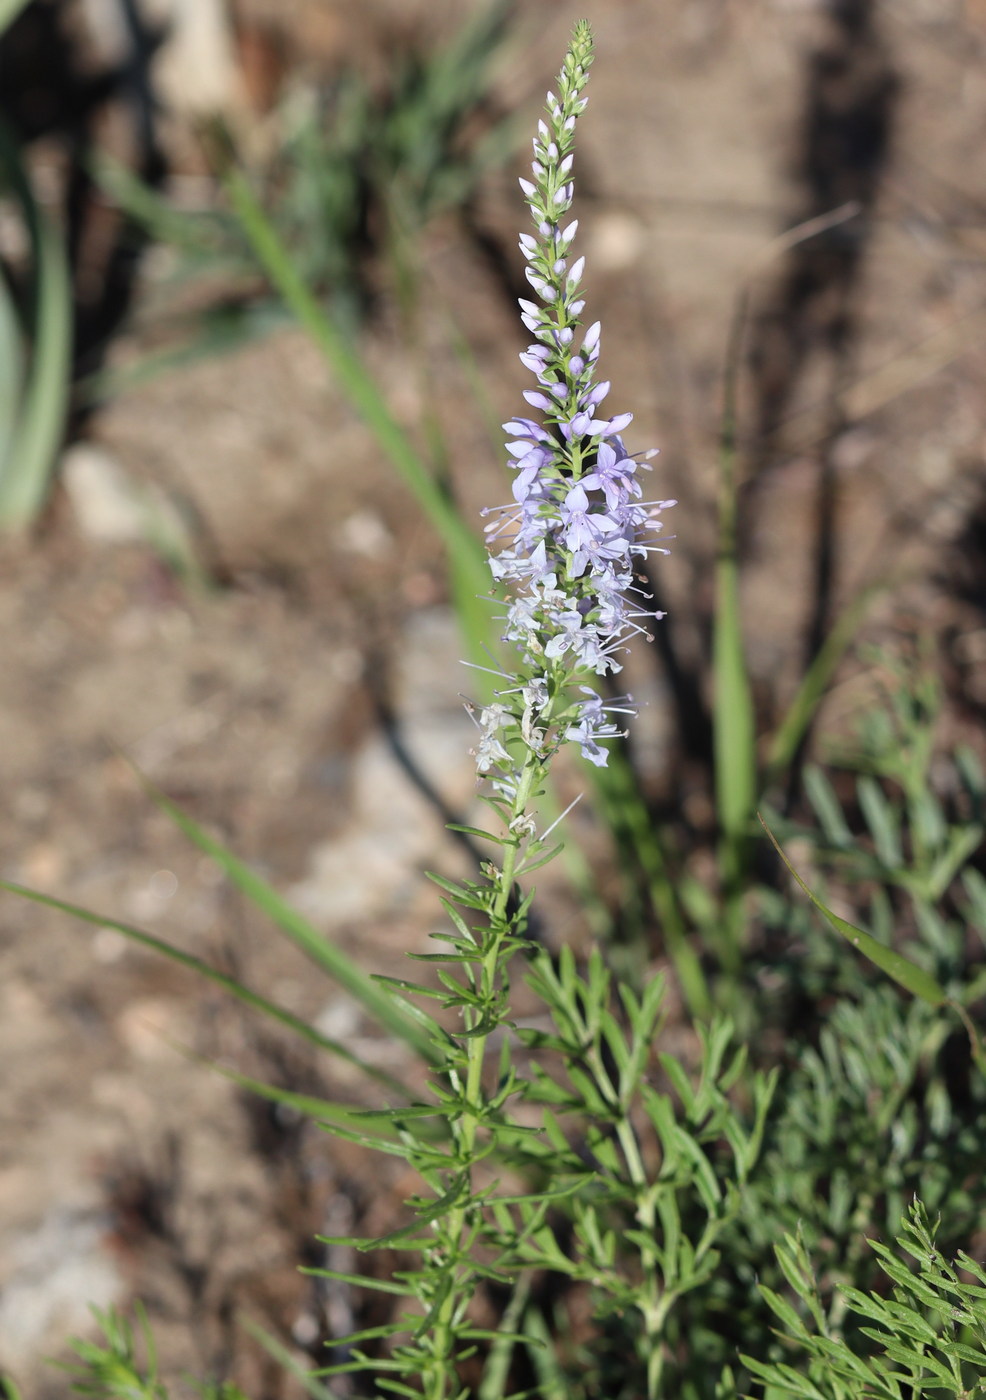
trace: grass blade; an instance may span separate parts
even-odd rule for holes
[[[729,857],[729,870],[737,879],[742,869],[742,860],[738,848],[746,838],[756,794],[754,720],[752,699],[744,656],[738,598],[738,572],[735,559],[720,558],[717,568],[717,604],[713,640],[715,767],[717,808],[720,827],[729,846],[733,848]]]
[[[515,1335],[528,1304],[532,1285],[531,1273],[524,1273],[517,1279],[509,1302],[502,1316],[499,1334],[492,1344],[483,1372],[483,1377],[477,1393],[477,1400],[501,1400],[506,1393],[509,1371],[516,1343]]]
[[[218,246],[222,230],[219,217],[178,210],[168,199],[142,180],[124,164],[102,151],[94,159],[91,166],[93,177],[110,200],[126,215],[150,234],[157,241],[184,249],[214,248]]]
[[[726,968],[735,971],[739,960],[739,941],[742,917],[739,901],[746,869],[749,840],[748,830],[756,800],[756,749],[754,707],[745,658],[740,611],[737,539],[736,428],[736,396],[741,344],[746,312],[746,295],[739,296],[726,359],[723,413],[719,451],[718,539],[712,645],[714,775],[723,887],[726,905],[721,952]]]
[[[61,236],[35,198],[15,142],[7,128],[0,123],[0,166],[20,205],[32,248],[34,285],[30,330],[32,347],[27,377],[23,385],[19,417],[5,458],[0,464],[0,525],[16,529],[29,525],[43,505],[52,471],[62,439],[68,403],[72,332],[72,298],[70,274]]]
[[[241,1313],[237,1319],[244,1329],[278,1364],[282,1369],[294,1377],[313,1400],[337,1400],[335,1393],[325,1386],[298,1361],[295,1354],[252,1319]]]
[[[483,644],[492,634],[491,609],[482,599],[491,587],[484,546],[462,520],[453,503],[435,481],[402,428],[392,416],[380,390],[353,347],[350,338],[334,324],[298,272],[286,247],[258,202],[244,175],[234,169],[227,178],[227,190],[235,213],[254,252],[274,287],[317,345],[358,413],[369,427],[442,540],[448,554],[457,609],[473,661],[481,665],[489,662]]]
[[[395,1002],[392,998],[345,953],[331,942],[290,905],[256,872],[235,856],[145,778],[138,774],[146,790],[157,805],[198,848],[215,860],[233,884],[330,978],[346,989],[379,1026],[410,1046],[429,1064],[436,1062],[436,1050],[427,1034]]]
[[[771,739],[761,789],[766,788],[789,767],[814,718],[820,703],[840,661],[854,638],[871,602],[888,585],[877,584],[863,590],[846,608],[832,628],[804,676],[799,687],[780,724]]]
[[[0,888],[30,901],[66,914],[77,920],[99,927],[115,930],[130,940],[169,959],[224,989],[238,1000],[288,1028],[319,1049],[324,1050],[346,1061],[380,1083],[407,1096],[409,1092],[399,1080],[363,1061],[344,1046],[324,1035],[308,1023],[200,959],[151,934],[134,926],[18,884],[0,879]]]
[[[376,1132],[382,1142],[392,1144],[398,1141],[396,1133],[388,1134],[367,1121],[365,1111],[354,1109],[350,1106],[318,1097],[284,1089],[253,1078],[231,1068],[185,1051],[188,1056],[258,1097],[270,1102],[285,1106],[329,1129],[336,1125],[370,1137]]]
[[[11,25],[21,11],[26,7],[28,0],[0,0],[0,35]]]
[[[823,915],[832,927],[876,966],[906,990],[932,1005],[939,1006],[945,1004],[948,999],[944,990],[931,975],[894,950],[883,945],[859,928],[835,914],[814,894],[790,862],[779,843],[762,817],[758,814],[761,825],[787,869],[811,902]]]

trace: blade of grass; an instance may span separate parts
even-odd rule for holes
[[[376,1135],[383,1141],[393,1143],[399,1140],[398,1133],[387,1133],[382,1125],[378,1127],[368,1121],[364,1112],[340,1103],[284,1089],[253,1078],[221,1064],[197,1055],[183,1047],[178,1047],[187,1056],[260,1098],[292,1109],[303,1116],[330,1127],[337,1125],[370,1136]],[[421,1124],[421,1133],[427,1137],[432,1124]]]
[[[751,290],[758,273],[778,256],[858,215],[860,204],[852,201],[792,228],[766,246],[751,265],[737,295],[729,333],[725,363],[719,458],[719,510],[715,616],[713,620],[713,712],[716,806],[721,838],[721,864],[726,907],[726,936],[721,951],[727,966],[735,971],[739,958],[738,938],[742,920],[740,901],[750,853],[750,829],[757,793],[755,714],[745,657],[740,613],[737,541],[737,484],[738,386]]]
[[[766,834],[789,872],[813,905],[818,909],[833,928],[883,972],[912,994],[935,1006],[943,1005],[949,1000],[945,991],[931,975],[894,950],[880,943],[864,931],[834,913],[815,895],[793,866],[762,816],[758,813],[758,818]]]
[[[94,406],[133,391],[163,374],[192,367],[201,362],[237,351],[248,343],[283,328],[288,321],[282,303],[273,299],[242,307],[225,307],[208,309],[195,318],[181,317],[170,323],[162,321],[162,330],[172,332],[176,342],[163,349],[145,353],[132,364],[99,370],[75,383],[75,402],[83,406]]]
[[[312,336],[353,405],[373,433],[442,540],[449,558],[457,610],[463,622],[471,660],[484,665],[489,659],[483,645],[492,632],[490,607],[482,600],[491,584],[483,545],[462,520],[453,503],[434,480],[403,429],[392,416],[380,389],[350,342],[333,323],[297,271],[283,242],[258,202],[244,175],[235,169],[227,176],[227,188],[232,207],[252,248],[270,280],[303,327]]]
[[[335,1393],[308,1372],[300,1363],[292,1352],[252,1319],[241,1313],[237,1316],[239,1323],[250,1336],[286,1371],[294,1377],[313,1400],[337,1400]]]
[[[607,767],[594,769],[592,775],[605,820],[615,839],[635,856],[643,873],[652,907],[659,920],[666,951],[671,960],[688,1007],[697,1020],[706,1020],[711,1013],[712,1003],[699,957],[692,945],[676,892],[668,871],[659,835],[642,797],[629,761],[620,749],[613,748]]]
[[[761,786],[764,790],[789,766],[816,713],[820,703],[840,661],[854,638],[872,600],[889,585],[881,582],[864,589],[847,607],[836,622],[805,675],[782,721],[771,740]]]
[[[526,1348],[532,1369],[538,1381],[537,1394],[544,1400],[567,1400],[571,1389],[557,1356],[556,1348],[542,1311],[538,1306],[532,1306],[524,1313],[523,1330],[535,1344]]]
[[[333,944],[288,903],[255,871],[239,859],[138,772],[137,776],[153,801],[198,848],[215,860],[233,884],[327,975],[346,989],[381,1027],[410,1046],[429,1064],[437,1062],[436,1050],[425,1030],[404,1013],[394,1000],[345,953]]]
[[[721,951],[727,968],[735,970],[739,959],[738,939],[741,916],[739,901],[747,862],[748,828],[756,798],[756,759],[754,709],[745,658],[739,603],[739,576],[736,531],[737,518],[736,447],[737,423],[737,386],[748,297],[744,290],[738,298],[731,329],[724,381],[724,403],[720,437],[718,502],[719,514],[715,590],[716,604],[713,622],[713,716],[716,807],[721,839],[722,878],[726,904],[726,934]]]
[[[69,269],[60,234],[35,198],[14,140],[6,126],[0,122],[0,166],[19,203],[31,243],[33,267],[33,302],[30,323],[32,347],[27,378],[22,389],[21,409],[13,439],[9,445],[0,480],[0,525],[17,530],[30,524],[42,507],[63,434],[69,393],[72,326],[72,296]]]
[[[500,1334],[492,1344],[483,1371],[483,1376],[477,1394],[477,1400],[500,1400],[505,1395],[510,1366],[516,1344],[516,1333],[529,1300],[533,1279],[529,1272],[520,1276],[514,1286],[510,1300],[502,1316],[499,1330]]]
[[[28,0],[0,0],[0,35],[9,27],[21,11],[26,7]]]
[[[832,211],[802,223],[771,242],[756,258],[737,294],[726,351],[719,452],[718,537],[713,628],[713,727],[716,810],[721,837],[720,858],[725,904],[725,935],[719,948],[727,969],[737,971],[740,953],[738,941],[742,924],[741,900],[750,854],[750,827],[756,802],[757,784],[755,714],[743,643],[739,596],[739,574],[737,544],[737,487],[738,386],[751,289],[758,272],[778,256],[859,214],[859,204],[849,202]]]
[[[409,1098],[409,1091],[399,1080],[362,1060],[338,1042],[324,1035],[308,1023],[200,959],[151,934],[134,926],[18,884],[0,878],[0,888],[27,900],[66,914],[77,920],[98,927],[115,930],[130,940],[169,959],[222,988],[238,1000],[288,1028],[319,1049],[324,1050],[346,1061],[386,1087]]]
[[[219,215],[186,212],[176,208],[168,199],[141,179],[125,165],[101,151],[91,163],[92,176],[107,196],[119,209],[151,234],[156,241],[182,248],[200,249],[217,247],[221,242],[222,232]]]

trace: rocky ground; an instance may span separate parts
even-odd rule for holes
[[[660,444],[659,495],[676,497],[674,557],[659,567],[676,650],[697,672],[708,640],[720,379],[738,296],[749,293],[742,380],[744,606],[749,652],[765,727],[792,691],[812,629],[869,584],[880,583],[863,635],[895,645],[917,632],[935,640],[949,685],[952,730],[976,737],[986,702],[983,568],[986,339],[986,7],[971,0],[817,3],[806,0],[589,0],[599,46],[578,166],[591,315],[604,321],[604,364],[619,406],[635,409],[634,444]],[[463,673],[438,544],[303,334],[285,328],[231,355],[158,377],[101,408],[66,455],[61,483],[36,535],[0,543],[0,765],[0,874],[141,926],[226,966],[383,1064],[392,1053],[339,992],[284,943],[148,800],[130,761],[261,872],[369,970],[394,972],[404,951],[422,949],[437,912],[422,867],[455,868],[460,855],[395,752],[394,731],[451,809],[467,810],[473,791]],[[28,1397],[63,1397],[67,1381],[44,1364],[98,1307],[142,1297],[157,1328],[166,1373],[233,1373],[257,1397],[293,1394],[237,1323],[241,1310],[299,1348],[346,1322],[347,1295],[321,1293],[295,1272],[317,1232],[385,1229],[406,1183],[250,1099],[193,1055],[340,1099],[358,1093],[352,1074],[292,1046],[191,977],[114,933],[5,896],[0,901],[0,1357]],[[522,333],[489,261],[452,216],[431,227],[424,242],[425,306],[415,359],[386,303],[365,344],[398,418],[417,432],[426,406],[419,367],[427,358],[464,511],[506,498],[506,477],[448,327],[466,337],[498,420],[518,408]],[[252,2],[239,7],[261,33],[280,32],[286,65],[381,64],[387,38],[411,30],[427,9],[429,33],[449,28],[455,5]],[[681,801],[697,827],[707,820],[708,793],[675,723],[669,685],[653,650],[633,664],[633,687],[650,698],[637,749],[652,792]],[[503,102],[533,114],[564,48],[571,7],[542,0],[526,7],[496,80]],[[486,182],[477,213],[488,238],[513,256],[519,163]],[[176,572],[147,537],[147,502],[183,522],[199,568]],[[829,701],[827,724],[842,725],[867,698],[865,673],[850,664]],[[548,901],[549,937],[579,937],[581,912],[561,886]],[[146,259],[135,322],[162,297],[162,263]],[[831,235],[799,243],[782,232],[835,213]],[[127,364],[143,331],[131,331],[112,353]]]

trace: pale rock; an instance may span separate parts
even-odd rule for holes
[[[353,758],[351,773],[352,806],[350,824],[341,834],[316,846],[310,854],[308,874],[290,891],[290,897],[311,919],[331,925],[355,922],[406,905],[421,879],[422,867],[451,849],[435,807],[423,796],[397,760],[385,737],[373,734]],[[417,613],[407,624],[395,686],[401,741],[421,772],[449,806],[466,812],[475,794],[475,767],[469,752],[475,741],[475,731],[455,690],[466,677],[459,660],[462,651],[453,613],[448,608],[432,608]]]
[[[90,1209],[54,1207],[36,1229],[19,1235],[3,1252],[8,1266],[0,1282],[0,1336],[3,1342],[3,1362],[13,1366],[33,1359],[48,1346],[61,1345],[70,1334],[91,1329],[91,1308],[107,1309],[121,1299],[125,1284],[105,1244],[110,1224],[104,1214]]]
[[[138,492],[114,458],[97,445],[81,442],[69,447],[62,456],[61,480],[80,530],[90,540],[101,543],[121,543],[142,540],[145,535],[145,512]]]
[[[588,240],[588,257],[596,270],[602,273],[612,273],[624,271],[634,266],[644,254],[647,238],[647,231],[640,219],[626,212],[614,211],[600,215],[596,220]]]
[[[237,108],[241,101],[241,82],[227,0],[143,0],[139,11],[148,30],[163,30],[164,41],[154,61],[154,87],[168,109],[192,116],[207,116]],[[103,64],[119,64],[131,57],[131,45],[124,6],[117,0],[80,0],[82,17],[93,52]]]

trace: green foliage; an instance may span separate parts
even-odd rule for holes
[[[26,6],[29,0],[0,0],[0,36],[11,25],[18,15]]]
[[[9,200],[12,214],[24,231],[30,254],[24,274],[23,310],[2,264],[0,268],[0,529],[19,530],[30,526],[44,505],[54,463],[61,445],[68,403],[72,330],[72,302],[69,270],[61,236],[37,199],[13,134],[0,122],[0,194]]]
[[[857,850],[832,787],[818,769],[811,770],[808,793],[826,838],[819,846],[835,868],[846,867],[854,884],[873,880],[886,889],[905,892],[916,920],[946,895],[958,874],[981,847],[986,829],[986,778],[974,753],[966,747],[958,749],[950,761],[951,812],[935,794],[937,784],[932,779],[936,729],[942,703],[940,682],[927,662],[918,672],[878,652],[873,659],[880,672],[890,672],[882,687],[882,702],[866,710],[852,751],[835,753],[835,763],[858,772],[855,796],[869,840],[868,849]]]
[[[779,856],[798,885],[834,929],[878,967],[906,990],[936,1006],[945,1002],[946,995],[935,979],[894,950],[883,945],[864,931],[835,913],[820,899],[816,896],[794,868],[765,822],[764,827]]]
[[[169,1400],[169,1393],[159,1378],[156,1345],[144,1310],[139,1303],[135,1306],[137,1332],[117,1310],[92,1310],[101,1336],[95,1340],[72,1339],[70,1343],[77,1359],[60,1367],[72,1377],[72,1392],[92,1400]],[[240,1388],[228,1381],[208,1381],[194,1386],[204,1400],[247,1400]],[[11,1392],[11,1400],[16,1400],[16,1393]]]
[[[615,977],[611,950],[549,952],[529,940],[530,877],[557,853],[537,820],[551,754],[530,743],[515,775],[484,798],[497,831],[458,827],[497,849],[471,880],[433,875],[448,922],[415,979],[370,978],[249,868],[160,793],[152,798],[274,926],[410,1056],[407,1078],[383,1072],[232,976],[135,927],[1,881],[2,887],[91,924],[106,925],[183,966],[313,1047],[362,1071],[366,1100],[357,1108],[224,1070],[237,1084],[310,1117],[335,1137],[397,1159],[415,1174],[402,1222],[385,1237],[321,1241],[384,1254],[392,1266],[370,1275],[325,1267],[307,1272],[377,1295],[383,1318],[333,1341],[338,1362],[307,1372],[280,1342],[248,1322],[248,1331],[318,1400],[331,1396],[335,1377],[353,1375],[382,1395],[569,1400],[732,1400],[752,1387],[819,1400],[899,1400],[929,1391],[966,1397],[983,1392],[986,1274],[967,1254],[948,1264],[926,1221],[930,1209],[948,1251],[969,1245],[986,1224],[980,1181],[986,1154],[986,1077],[972,1073],[981,1049],[973,1019],[986,979],[969,971],[976,935],[986,941],[986,880],[975,864],[986,828],[986,780],[971,752],[933,769],[938,692],[932,679],[892,670],[883,705],[868,711],[856,747],[838,759],[854,776],[806,770],[811,826],[768,815],[782,842],[800,837],[825,899],[790,869],[841,942],[775,889],[752,887],[750,821],[758,789],[790,765],[865,604],[837,624],[776,734],[761,774],[740,628],[730,421],[727,414],[713,665],[719,865],[714,887],[678,872],[679,851],[653,827],[629,766],[615,762],[596,788],[629,877],[642,876],[691,1014],[672,1013],[662,976]],[[410,64],[385,109],[355,82],[338,98],[339,146],[328,154],[319,123],[301,124],[277,176],[287,196],[276,213],[240,172],[228,181],[231,211],[196,224],[125,180],[117,186],[167,238],[221,259],[232,241],[311,335],[449,550],[457,605],[476,658],[490,629],[481,552],[441,482],[393,419],[351,341],[340,296],[355,257],[346,231],[358,205],[357,176],[377,182],[394,248],[428,216],[472,187],[476,155],[450,154],[501,34],[505,5],[476,11],[452,48],[423,73]],[[74,1342],[77,1393],[112,1400],[166,1400],[145,1316],[135,1330],[112,1311],[96,1315],[102,1339]],[[0,300],[0,338],[11,352],[1,403],[20,402],[19,340]],[[582,24],[563,80],[588,67],[591,38]],[[512,978],[520,965],[535,1003],[519,1026]],[[870,917],[871,934],[834,911],[847,896]],[[719,960],[717,983],[689,940],[690,926]],[[207,1400],[243,1400],[230,1383],[206,1383]],[[876,1239],[897,1234],[916,1270]],[[565,718],[561,683],[543,715]],[[874,968],[894,978],[916,1001],[875,980]]]
[[[771,1289],[763,1292],[783,1330],[780,1334],[794,1351],[807,1353],[807,1367],[798,1368],[780,1360],[767,1362],[746,1355],[744,1362],[769,1393],[832,1400],[903,1400],[931,1393],[971,1400],[986,1393],[986,1272],[967,1254],[960,1252],[953,1264],[938,1251],[925,1208],[917,1201],[911,1206],[898,1238],[899,1249],[913,1264],[879,1241],[869,1242],[891,1291],[867,1291],[846,1287],[839,1290],[840,1313],[855,1317],[860,1345],[848,1345],[841,1327],[823,1303],[811,1259],[800,1236],[788,1235],[777,1251],[779,1265],[800,1307]]]
[[[974,865],[986,832],[986,779],[975,755],[967,747],[935,760],[935,732],[941,705],[940,683],[927,665],[917,672],[879,652],[873,657],[880,672],[889,676],[881,704],[866,711],[853,749],[839,751],[837,763],[856,772],[851,812],[840,799],[830,778],[818,765],[806,769],[804,786],[818,826],[787,822],[771,813],[770,824],[784,840],[795,836],[810,843],[815,864],[829,873],[857,904],[868,898],[871,935],[839,916],[806,885],[782,852],[787,868],[837,932],[907,990],[933,1003],[949,1000],[968,1028],[975,1056],[982,1058],[981,1034],[972,1027],[965,1009],[982,994],[982,978],[969,982],[970,933],[986,944],[982,877]],[[861,820],[861,840],[851,829],[856,812]],[[936,786],[949,792],[947,804],[935,794]]]
[[[316,342],[352,402],[375,436],[447,549],[455,599],[471,659],[479,666],[487,663],[490,626],[489,606],[482,600],[488,588],[488,572],[481,544],[415,449],[407,433],[394,421],[381,388],[365,368],[357,351],[341,327],[327,315],[293,263],[288,250],[242,176],[234,172],[229,181],[230,198],[256,256],[287,305]]]
[[[157,1354],[153,1336],[143,1309],[138,1305],[136,1309],[140,1344],[132,1326],[114,1308],[104,1312],[93,1308],[93,1314],[102,1335],[98,1341],[73,1339],[71,1345],[79,1359],[62,1367],[73,1377],[73,1392],[93,1400],[167,1400],[167,1392],[158,1378]],[[144,1359],[142,1363],[139,1354],[142,1350]]]
[[[666,1353],[674,1310],[684,1296],[706,1287],[719,1266],[718,1238],[739,1212],[742,1192],[757,1161],[776,1076],[754,1073],[744,1084],[752,1103],[749,1114],[738,1111],[728,1094],[745,1073],[745,1053],[734,1045],[731,1024],[722,1019],[699,1031],[699,1077],[696,1085],[675,1057],[662,1052],[658,1059],[671,1092],[660,1093],[649,1081],[663,1020],[664,983],[653,976],[640,997],[624,984],[613,998],[610,975],[598,953],[590,957],[585,977],[579,974],[571,951],[563,948],[557,969],[542,955],[529,979],[555,1023],[553,1032],[520,1032],[528,1048],[560,1058],[567,1084],[553,1067],[534,1063],[524,1098],[542,1105],[546,1132],[554,1148],[553,1173],[564,1172],[577,1184],[563,1203],[572,1220],[572,1246],[567,1254],[560,1249],[556,1233],[545,1225],[527,1237],[526,1262],[592,1286],[597,1321],[626,1335],[618,1376],[590,1362],[581,1367],[582,1394],[658,1396],[665,1385]],[[575,1118],[579,1151],[573,1152],[562,1124]]]
[[[802,1229],[826,1278],[863,1282],[870,1262],[861,1248],[864,1230],[892,1236],[900,1225],[907,1200],[917,1191],[939,1216],[948,1245],[969,1238],[986,1220],[986,1205],[975,1190],[976,1164],[986,1151],[986,1081],[969,1075],[967,1045],[947,1013],[917,1001],[908,1003],[884,985],[836,1004],[814,1045],[803,1046],[782,1084],[764,1148],[763,1169],[744,1227],[763,1251],[780,1230]]]
[[[505,0],[477,5],[448,43],[429,55],[412,49],[396,57],[385,93],[376,92],[355,70],[340,73],[330,98],[299,103],[288,117],[286,140],[268,175],[281,234],[304,279],[316,289],[330,289],[341,313],[353,320],[367,296],[364,246],[381,225],[387,239],[412,239],[426,222],[444,209],[463,206],[490,165],[503,163],[515,146],[514,124],[499,121],[471,138],[467,133],[483,130],[482,111],[489,101],[490,69],[506,38],[511,7]]]
[[[319,90],[291,93],[273,119],[282,137],[272,156],[250,175],[251,198],[264,211],[297,276],[347,336],[359,327],[373,299],[379,259],[398,261],[403,272],[419,231],[441,211],[466,204],[485,171],[507,159],[517,143],[513,122],[491,116],[491,71],[508,35],[510,0],[494,0],[475,6],[446,43],[429,52],[411,45],[394,54],[386,85],[376,85],[354,68],[346,67]],[[257,272],[256,250],[238,209],[180,210],[105,157],[96,167],[105,191],[155,238],[173,247],[179,256],[178,281],[193,281],[206,274],[241,281]],[[282,319],[277,284],[274,297],[254,294],[247,310],[218,307],[200,314],[190,334],[201,353],[215,353],[221,343],[235,343]],[[227,138],[217,143],[222,174],[229,158]]]

